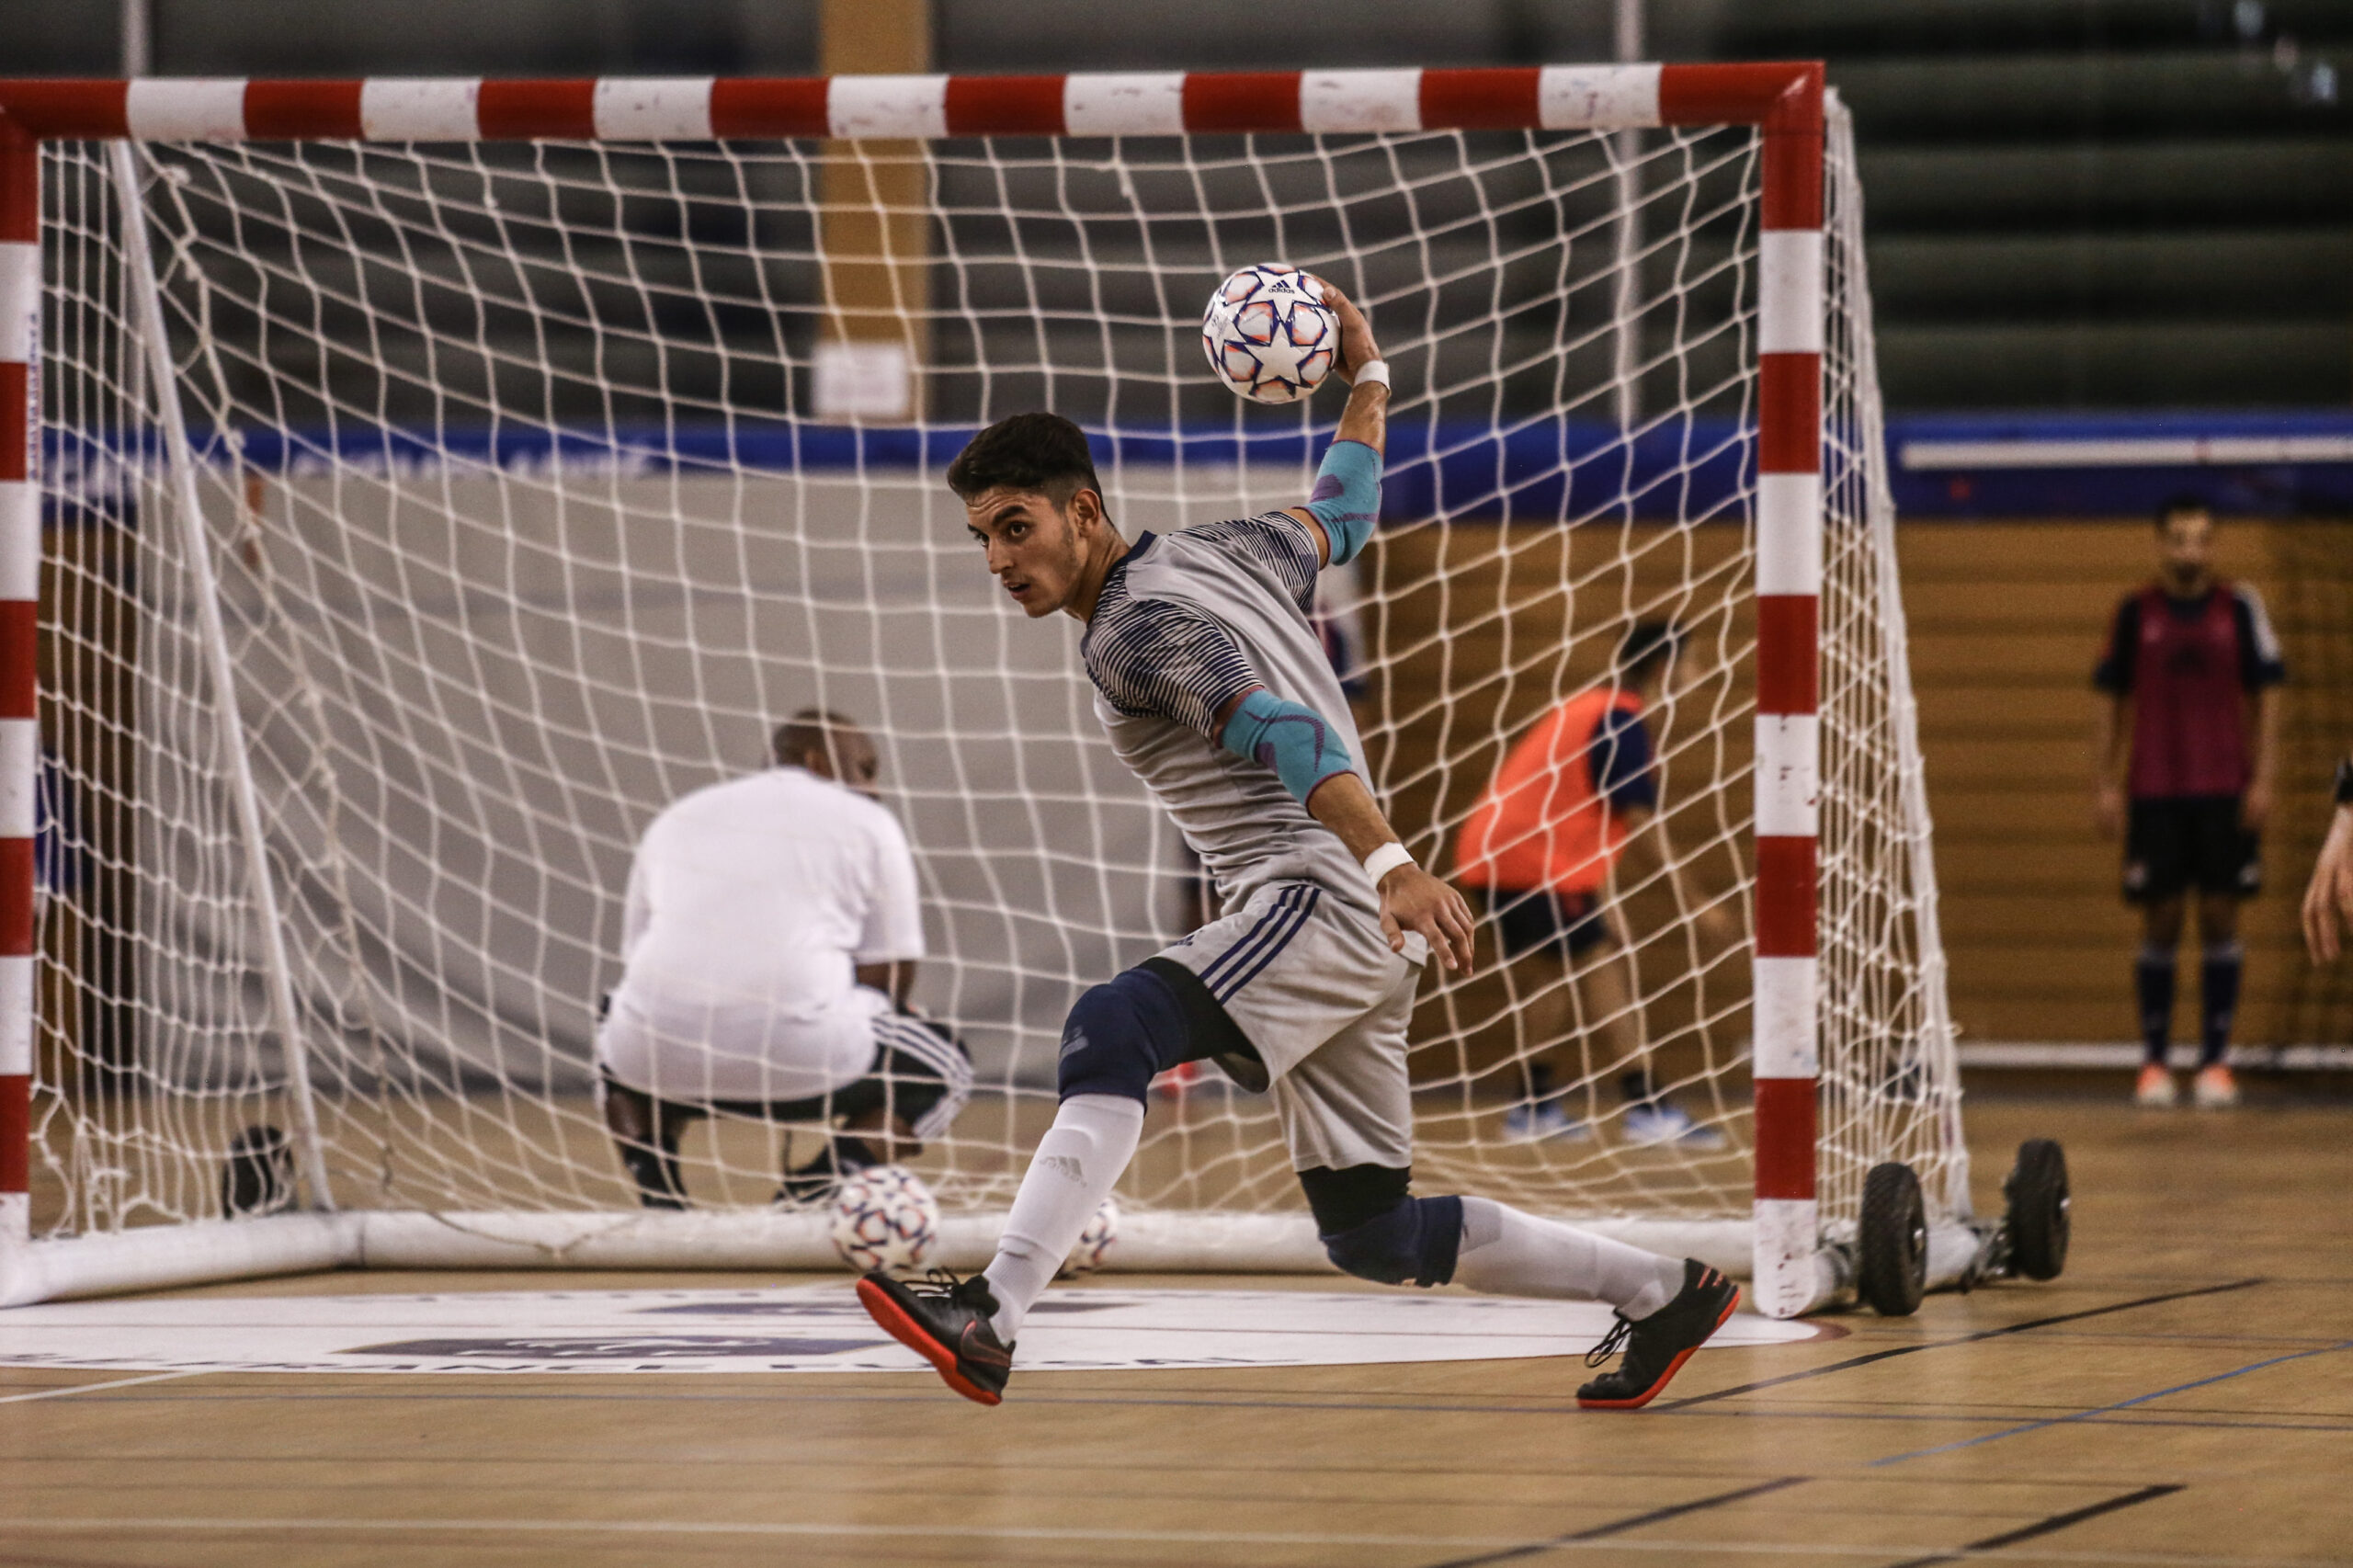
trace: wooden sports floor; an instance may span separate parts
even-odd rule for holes
[[[2076,1192],[2075,1256],[2063,1279],[1933,1297],[1913,1320],[1842,1317],[1843,1337],[1699,1354],[1649,1413],[1579,1414],[1571,1395],[1585,1370],[1574,1358],[1252,1370],[1019,1374],[1003,1408],[982,1410],[921,1376],[166,1375],[0,1369],[0,1568],[66,1565],[917,1563],[1163,1564],[1831,1563],[2305,1564],[2353,1560],[2353,1105],[2277,1101],[2220,1115],[2141,1113],[2100,1097],[1977,1096],[1969,1113],[1985,1203],[2021,1137],[2052,1133],[2068,1144]],[[647,1277],[341,1275],[189,1291],[186,1297],[614,1287]]]

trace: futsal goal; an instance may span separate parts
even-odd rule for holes
[[[638,1210],[597,1110],[590,1051],[635,835],[681,792],[761,766],[770,727],[811,706],[862,722],[920,861],[931,953],[914,994],[972,1049],[981,1091],[915,1165],[944,1204],[943,1260],[979,1262],[1051,1107],[1054,1045],[1074,996],[1189,927],[1200,903],[1185,851],[1100,739],[1069,623],[1028,624],[991,592],[942,472],[978,425],[1045,406],[1090,430],[1113,518],[1131,536],[1301,502],[1339,404],[1242,405],[1200,364],[1200,305],[1234,267],[1277,260],[1332,277],[1370,312],[1395,378],[1382,526],[1321,606],[1393,820],[1420,860],[1439,869],[1506,747],[1556,702],[1601,681],[1630,627],[1671,621],[1686,652],[1654,710],[1666,869],[1621,874],[1610,902],[1629,1003],[1596,1017],[1595,990],[1544,954],[1426,983],[1413,1033],[1422,1189],[1478,1191],[1754,1277],[1762,1311],[1795,1314],[1850,1289],[1867,1173],[1897,1162],[1917,1176],[1928,1280],[1957,1278],[1977,1256],[1884,457],[1851,129],[1812,63],[980,78],[0,82],[0,1301],[339,1265],[831,1267],[823,1217],[772,1203],[782,1144],[813,1131],[722,1116],[690,1137],[686,1213]],[[1154,1105],[1111,1264],[1202,1270],[1324,1267],[1267,1101],[1208,1075]],[[1663,1096],[1696,1124],[1665,1141],[1630,1135],[1628,1111]],[[1513,1112],[1556,1096],[1574,1134],[1515,1142]]]

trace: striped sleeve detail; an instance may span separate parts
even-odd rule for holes
[[[1321,562],[1318,543],[1301,520],[1281,510],[1249,517],[1200,525],[1183,530],[1185,538],[1200,540],[1270,569],[1301,612],[1311,614]]]
[[[1089,677],[1113,707],[1126,715],[1167,718],[1215,742],[1218,712],[1252,688],[1264,684],[1230,632],[1204,612],[1172,601],[1131,597],[1123,581],[1107,586],[1085,641],[1084,656]]]
[[[944,1092],[929,1109],[911,1120],[917,1139],[926,1141],[943,1136],[970,1098],[974,1080],[973,1068],[964,1046],[927,1021],[902,1014],[885,1013],[876,1017],[875,1030],[879,1044],[915,1063],[942,1085]]]
[[[2243,646],[2242,673],[2244,686],[2250,689],[2284,683],[2286,673],[2282,645],[2258,592],[2247,584],[2234,584],[2234,589],[2237,619]]]

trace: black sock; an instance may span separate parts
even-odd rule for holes
[[[1656,1100],[1656,1089],[1646,1069],[1634,1069],[1623,1074],[1620,1084],[1621,1093],[1629,1107],[1654,1107]]]
[[[1523,1068],[1529,1102],[1533,1105],[1540,1105],[1553,1098],[1556,1091],[1553,1071],[1550,1062],[1540,1061],[1525,1062]]]
[[[641,1144],[626,1143],[620,1149],[621,1159],[639,1188],[642,1207],[662,1210],[685,1210],[688,1206],[675,1150],[657,1151]]]
[[[2136,960],[2134,979],[2146,1063],[2165,1065],[2170,1042],[2176,992],[2176,949],[2149,944],[2143,947]]]
[[[2243,949],[2236,940],[2207,946],[2203,950],[2201,967],[2201,1067],[2222,1062],[2229,1045],[2241,983],[2243,966]]]

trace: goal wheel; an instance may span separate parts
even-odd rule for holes
[[[1893,1161],[1872,1166],[1866,1178],[1861,1207],[1857,1284],[1861,1300],[1883,1316],[1909,1316],[1919,1308],[1926,1288],[1928,1241],[1924,1200],[1918,1178],[1910,1166]]]
[[[258,1123],[243,1130],[232,1142],[222,1173],[222,1209],[226,1218],[273,1213],[290,1207],[295,1194],[290,1144],[286,1134],[277,1127]]]
[[[2037,1139],[2023,1142],[2004,1187],[2012,1271],[2031,1279],[2045,1280],[2059,1277],[2064,1267],[2071,1234],[2069,1182],[2063,1148],[2055,1140]]]

